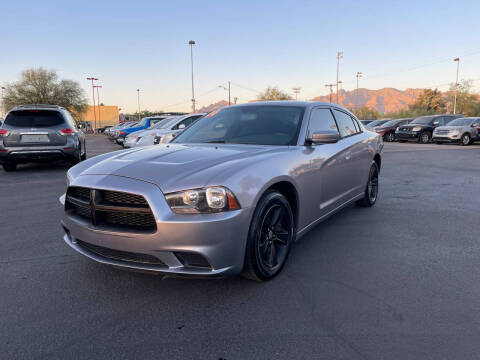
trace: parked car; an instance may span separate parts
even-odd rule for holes
[[[375,120],[360,120],[361,123],[365,126],[374,121]]]
[[[116,136],[115,139],[118,144],[123,144],[124,141],[126,136],[137,131],[147,129],[166,117],[166,116],[158,116],[153,117],[146,117],[144,118],[134,126],[128,127],[125,128],[120,131],[118,131]]]
[[[124,123],[117,128],[112,132],[111,133],[109,138],[113,141],[116,141],[122,131],[129,128],[136,127],[138,123],[136,122],[127,122],[129,123]]]
[[[447,124],[451,121],[457,118],[465,116],[459,114],[445,114],[441,115],[432,115],[419,117],[415,119],[409,124],[398,127],[395,133],[396,137],[399,142],[414,141],[420,142],[425,144],[430,142],[432,137],[433,132],[436,127],[443,126]]]
[[[438,144],[445,142],[458,142],[465,146],[472,144],[472,142],[476,140],[480,140],[480,118],[476,117],[468,117],[464,118],[458,118],[450,122],[445,126],[440,126],[434,129],[433,134],[432,140]]]
[[[399,126],[408,124],[409,123],[414,119],[412,118],[405,118],[401,119],[398,119],[390,120],[386,122],[379,126],[375,127],[375,131],[381,136],[383,137],[384,141],[388,142],[392,142],[396,140],[395,133],[395,131]]]
[[[201,118],[168,144],[121,151],[99,155],[70,169],[67,174],[69,188],[60,199],[65,209],[62,221],[65,242],[75,250],[96,261],[120,267],[160,273],[211,277],[242,273],[250,279],[267,280],[277,275],[285,264],[292,244],[320,222],[340,209],[355,202],[368,207],[376,204],[383,140],[378,134],[366,131],[352,113],[337,105],[316,102],[272,101],[229,106]]]
[[[170,116],[164,118],[151,126],[147,129],[137,131],[130,134],[126,136],[122,146],[125,148],[129,148],[133,147],[136,143],[138,139],[142,137],[144,133],[158,129],[163,126],[167,123],[173,118],[176,118],[176,116]]]
[[[373,130],[375,127],[380,126],[389,121],[389,119],[383,119],[379,120],[375,120],[369,123],[366,127],[369,130]]]
[[[132,126],[136,123],[134,122],[122,122],[124,123],[120,123],[106,130],[105,133],[109,138],[110,140],[114,140],[116,133],[116,131],[124,128],[128,126]]]
[[[14,171],[19,163],[24,163],[42,160],[66,159],[75,165],[86,158],[86,147],[84,134],[76,128],[75,121],[69,111],[61,107],[53,105],[21,105],[13,108],[7,115],[0,131],[0,161],[5,171]]]
[[[206,115],[206,113],[196,113],[194,114],[184,115],[171,120],[158,130],[146,132],[142,138],[140,138],[136,144],[136,146],[144,146],[162,143],[167,143],[171,141],[183,131],[190,126],[196,122],[197,120]]]

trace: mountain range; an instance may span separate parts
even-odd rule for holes
[[[363,88],[359,88],[351,91],[339,90],[339,104],[351,109],[362,106],[366,106],[374,109],[381,113],[385,114],[407,108],[409,104],[413,103],[420,94],[423,93],[423,89],[412,89],[400,90],[393,88],[385,88],[376,90],[372,90]],[[221,101],[205,106],[198,110],[200,112],[208,112],[224,106],[228,106],[228,101],[222,100]],[[330,95],[318,96],[308,100],[317,101],[330,102]],[[332,102],[336,101],[335,92],[332,95]]]

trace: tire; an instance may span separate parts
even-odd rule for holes
[[[282,269],[287,260],[294,237],[294,217],[288,200],[280,193],[276,191],[268,191],[261,198],[256,207],[250,226],[247,242],[244,265],[242,276],[249,279],[259,281],[266,281],[275,277]]]
[[[377,163],[373,160],[370,169],[368,181],[365,190],[365,195],[362,199],[357,201],[357,205],[364,207],[372,207],[376,203],[378,196],[379,187],[378,180],[379,171]]]
[[[471,138],[470,134],[466,133],[462,135],[460,142],[462,146],[466,146],[471,144]]]
[[[393,132],[389,132],[384,136],[384,140],[387,142],[394,142],[396,138],[395,139],[395,134]]]
[[[429,143],[431,139],[431,135],[427,132],[422,132],[419,137],[419,142],[425,144]]]
[[[84,143],[83,150],[83,154],[81,156],[81,161],[83,161],[87,159],[86,148],[85,144]]]
[[[5,172],[12,172],[16,170],[17,166],[17,164],[15,163],[5,163],[7,164],[2,164],[3,168]]]
[[[73,165],[72,166],[77,164],[81,162],[82,160],[81,150],[81,146],[79,144],[78,147],[78,151],[73,155],[73,159],[69,162]]]

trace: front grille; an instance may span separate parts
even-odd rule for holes
[[[437,134],[447,134],[451,131],[449,130],[438,130],[434,132]]]
[[[104,191],[104,200],[109,203],[127,205],[144,206],[148,206],[147,202],[143,196],[132,194],[122,192],[108,191]]]
[[[166,266],[166,264],[156,257],[148,254],[146,254],[117,250],[96,245],[91,244],[77,239],[77,245],[89,251],[101,256],[109,259],[125,261],[135,263],[149,264],[162,266]]]
[[[65,205],[65,210],[69,215],[86,219],[96,226],[105,227],[115,227],[124,228],[141,231],[152,231],[156,230],[156,222],[147,201],[143,196],[129,193],[106,190],[100,190],[81,187],[68,187]]]

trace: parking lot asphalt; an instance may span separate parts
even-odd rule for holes
[[[294,246],[284,271],[271,282],[258,283],[236,278],[217,280],[170,278],[122,271],[96,263],[76,253],[63,243],[59,222],[62,210],[57,199],[66,188],[65,175],[68,165],[26,165],[11,173],[0,172],[0,359],[11,359],[315,359],[478,359],[480,350],[480,146],[401,144],[385,144],[379,199],[374,208],[348,207],[318,226]],[[101,136],[89,137],[87,147],[90,156],[120,148]]]

